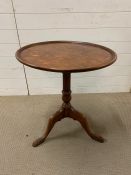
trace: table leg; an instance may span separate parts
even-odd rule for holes
[[[72,107],[72,109],[70,113],[70,117],[73,119],[78,121],[84,129],[89,136],[93,139],[99,142],[103,143],[104,142],[104,138],[102,138],[102,137],[98,135],[93,133],[89,126],[87,119],[83,116],[83,114],[76,110]]]
[[[34,147],[36,147],[45,141],[45,140],[54,126],[56,122],[61,120],[63,116],[63,111],[61,109],[59,110],[53,115],[54,116],[49,119],[47,127],[45,132],[43,136],[35,140],[32,145]]]
[[[79,112],[72,107],[70,103],[71,99],[71,92],[70,88],[71,74],[69,73],[63,73],[63,84],[62,97],[63,103],[61,108],[54,114],[52,118],[49,119],[47,128],[45,132],[42,137],[39,138],[34,141],[32,145],[34,147],[36,147],[45,141],[45,140],[54,126],[57,121],[59,121],[64,118],[69,117],[80,122],[81,125],[89,136],[93,139],[99,142],[104,142],[104,139],[100,136],[97,135],[92,132],[89,126],[86,118]]]

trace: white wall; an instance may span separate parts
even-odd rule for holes
[[[21,46],[34,42],[53,40],[72,40],[92,42],[98,43],[109,47],[115,50],[118,55],[118,59],[116,63],[109,67],[104,69],[91,72],[72,74],[72,89],[74,93],[91,92],[129,92],[131,85],[131,0],[55,0],[0,0],[0,95],[28,95],[27,84],[29,89],[30,94],[60,93],[62,84],[61,74],[41,71],[29,68],[17,62],[14,56],[16,50]]]

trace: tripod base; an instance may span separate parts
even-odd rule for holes
[[[44,142],[52,129],[57,121],[59,121],[64,118],[68,117],[78,121],[84,129],[89,136],[96,141],[103,143],[104,141],[104,139],[100,136],[93,133],[90,128],[87,120],[83,115],[83,114],[79,112],[72,107],[70,103],[66,104],[67,103],[63,103],[62,107],[54,114],[52,118],[49,119],[48,125],[46,130],[43,136],[35,140],[32,145],[34,147],[36,147]]]

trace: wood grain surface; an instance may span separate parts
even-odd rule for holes
[[[46,42],[36,43],[29,45],[26,46],[20,49],[16,52],[16,56],[19,61],[28,66],[38,69],[57,72],[78,72],[89,71],[98,69],[111,65],[116,60],[116,56],[115,52],[110,49],[103,46],[98,45],[90,43],[83,42],[63,41],[49,41],[51,42]]]

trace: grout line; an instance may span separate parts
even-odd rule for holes
[[[91,76],[87,75],[85,75],[87,76],[83,78],[88,78],[86,79],[91,78],[104,78],[102,77],[108,78],[112,77],[112,75],[102,75],[98,76],[92,75],[93,76],[89,75]],[[34,77],[36,78],[32,77],[29,77],[30,80],[42,80],[45,78],[41,77]],[[115,78],[120,77],[127,77],[128,79],[128,75],[114,75],[113,77]],[[62,78],[60,77],[50,77],[50,79],[55,79],[59,80]],[[82,76],[81,74],[81,77],[71,77],[74,79],[78,79],[76,80],[81,79]],[[1,79],[1,78],[0,77],[0,79]]]
[[[129,42],[130,44],[131,41],[108,41],[110,40],[106,41],[108,40],[103,41],[105,40],[101,41],[92,41],[94,40],[90,41],[88,39],[88,43],[94,42],[92,43],[104,42],[109,43],[107,42],[111,43],[109,42],[116,43],[120,43],[118,42],[122,43],[126,42],[127,44]],[[63,40],[60,39],[58,40],[53,40],[56,41],[65,41],[65,40],[61,39]],[[77,41],[76,38],[75,41]],[[66,40],[66,42],[67,41],[69,40]],[[49,39],[48,41],[50,41]],[[70,39],[69,41],[71,41]],[[84,40],[83,42],[85,42]],[[51,39],[51,41],[52,41],[52,40]],[[74,40],[73,39],[73,41],[74,41]],[[46,42],[46,41],[45,40],[45,42]],[[23,42],[22,41],[22,43],[23,43]],[[31,41],[31,43],[32,43],[32,42]]]
[[[0,45],[3,44],[12,44],[10,45],[16,44],[14,45],[18,44],[17,45],[20,43],[0,43]]]
[[[95,43],[98,42],[102,42],[109,43],[107,42],[111,43],[109,42],[114,43],[130,43],[131,41],[109,41],[111,40],[105,41],[107,40],[103,41],[105,40],[97,41],[92,41],[94,40],[90,41],[88,39],[88,43],[95,42]],[[61,39],[63,40],[53,40],[56,41],[67,41],[69,40],[65,40]],[[49,39],[48,41],[50,41]],[[85,42],[84,40],[83,42]],[[52,41],[52,40],[51,39],[51,41]],[[76,40],[75,39],[75,41],[76,41]],[[0,42],[0,44],[1,44],[1,43]],[[2,44],[3,44],[3,43],[2,42]]]
[[[111,40],[109,40],[108,41],[106,40],[104,41],[104,40],[103,41],[102,40],[101,41],[94,41],[92,40],[92,41],[90,41],[88,40],[89,42],[95,42],[95,43],[98,43],[98,42],[106,42],[106,43],[130,43],[131,41],[111,41]],[[10,44],[10,45],[16,45],[19,44],[19,42],[18,43],[0,43],[0,46],[1,44]],[[40,41],[23,42],[21,44],[29,44],[33,42],[40,42]],[[63,39],[62,40],[60,39],[56,41],[63,41]],[[77,40],[75,39],[75,41]],[[50,40],[48,40],[49,42]],[[54,40],[55,42],[56,40]],[[84,43],[85,41],[83,41]],[[52,41],[52,40],[51,40]],[[65,41],[65,40],[64,40]],[[68,41],[68,40],[67,40]]]
[[[59,12],[16,12],[15,14],[32,14],[30,15],[35,14],[35,15],[44,14],[54,14],[52,15],[57,14],[73,14],[77,13],[82,14],[86,14],[99,13],[97,14],[101,13],[99,14],[103,13],[107,13],[105,14],[110,13],[131,13],[131,10],[127,10],[123,11],[125,10],[122,10],[118,11],[65,11],[61,12],[63,11]],[[8,13],[4,12],[3,13],[1,12],[0,14],[14,14],[12,12],[6,12]],[[14,5],[13,6],[14,8]]]
[[[9,14],[13,15],[13,13],[11,12],[4,12],[2,13],[1,11],[0,15],[9,15]]]
[[[131,29],[131,26],[124,27],[123,25],[123,27],[121,26],[122,27],[118,26],[120,27],[115,26],[113,27],[109,26],[105,27],[64,27],[66,28],[56,27],[58,28],[54,27],[46,28],[47,27],[43,28],[34,28],[36,29],[32,28],[25,28],[27,29],[23,28],[18,28],[18,30],[22,31],[23,30],[54,30],[58,29],[59,30],[60,29],[65,30],[69,29],[70,30],[75,30],[73,29],[77,30],[82,29],[80,30],[93,29]],[[11,29],[13,28],[7,29],[8,28],[4,29],[5,28],[1,29],[0,28],[0,32],[1,30],[5,31],[5,30],[7,31],[10,30],[8,31],[13,30],[15,31],[16,29]]]
[[[17,29],[0,29],[0,31],[3,30],[3,31],[14,30],[15,31]]]
[[[0,78],[0,80],[8,80],[6,79],[11,80],[17,79],[22,80],[25,78],[21,77],[20,78],[18,77],[16,78]]]
[[[16,18],[15,11],[14,7],[13,0],[11,0],[13,11],[14,17],[16,28],[18,40],[20,48],[21,48],[20,38],[19,34],[18,29]],[[25,67],[23,64],[23,68],[26,82],[27,89],[28,95],[30,95],[29,90],[29,88],[26,74]]]
[[[99,41],[95,41],[95,40],[90,41],[92,40],[89,41],[88,39],[88,43],[94,42],[95,43],[100,43],[98,42],[102,43],[100,42],[111,43],[130,43],[131,41],[113,41],[107,40],[109,41],[105,40],[101,41],[103,40]],[[53,40],[54,41],[68,41],[68,40],[59,39],[57,40]],[[22,44],[25,44],[28,43],[26,44],[30,43],[29,44],[33,42],[33,41],[30,42],[22,42]],[[41,41],[37,41],[35,42],[34,40],[35,44],[36,43]],[[48,40],[49,41],[53,41],[52,40]],[[77,41],[76,38],[75,41]],[[2,43],[0,43],[0,44],[4,44]],[[46,43],[47,40],[45,41]],[[70,41],[72,40],[69,40],[69,42]],[[82,41],[85,42],[87,41]],[[73,39],[72,41],[74,41]],[[7,44],[8,44],[8,43],[7,42]],[[43,41],[43,42],[44,42],[44,41]]]
[[[46,28],[47,27],[43,28],[19,28],[19,30],[49,30],[62,29],[66,29],[64,30],[71,29],[76,29],[74,30],[81,29],[83,30],[88,29],[111,29],[109,28],[114,29],[116,28],[117,30],[118,28],[121,29],[128,29],[129,28],[130,30],[131,26],[127,26],[127,27],[122,26],[116,27],[118,26],[110,27],[112,26],[108,26],[106,27],[63,27],[65,28],[60,27],[56,28],[58,27],[54,27]],[[4,30],[3,28],[2,30]],[[10,30],[9,28],[8,30]]]

